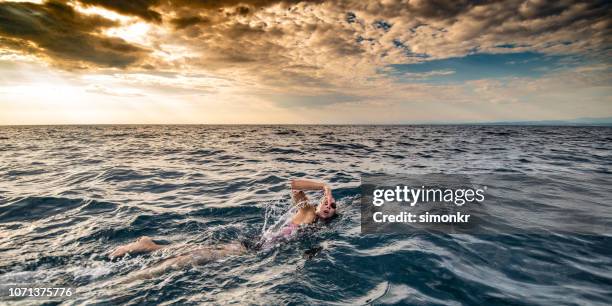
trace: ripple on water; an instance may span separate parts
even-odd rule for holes
[[[516,220],[507,217],[503,210],[516,211],[528,200],[541,202],[542,206],[560,213],[560,199],[582,200],[576,194],[610,195],[611,128],[498,127],[480,126],[60,126],[33,127],[0,127],[0,278],[0,282],[32,282],[75,285],[85,289],[74,305],[90,300],[103,304],[133,303],[220,304],[360,304],[477,305],[512,304],[611,304],[612,268],[612,235],[582,235],[566,233],[539,235],[512,232]],[[492,211],[483,225],[491,231],[481,235],[448,235],[429,233],[398,235],[360,235],[359,181],[362,173],[451,173],[501,173],[509,176],[503,192],[517,203]],[[330,223],[306,229],[295,237],[266,249],[138,282],[124,282],[130,274],[177,254],[177,250],[128,257],[111,263],[104,255],[117,246],[146,234],[165,244],[210,245],[238,240],[257,242],[265,232],[281,227],[291,208],[288,178],[317,178],[332,183],[341,214]],[[557,189],[541,189],[547,197],[526,199],[516,174],[558,175],[553,182]],[[609,204],[583,202],[595,216],[610,211]],[[577,177],[593,177],[587,185],[565,186]]]

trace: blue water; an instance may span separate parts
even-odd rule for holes
[[[596,127],[398,126],[44,126],[36,127],[0,127],[0,283],[14,282],[79,287],[79,295],[62,303],[80,305],[85,303],[116,304],[164,303],[182,305],[212,303],[316,305],[320,304],[509,305],[612,305],[612,232],[595,235],[556,233],[527,235],[500,232],[492,235],[452,235],[437,233],[362,235],[360,231],[359,184],[362,173],[508,173],[545,176],[552,173],[561,180],[593,175],[609,178],[612,173],[612,128]],[[168,251],[110,261],[105,256],[114,248],[146,234],[164,244],[207,245],[246,239],[257,240],[266,224],[277,223],[290,206],[287,180],[294,178],[310,178],[330,182],[339,205],[340,217],[266,250],[250,252],[186,270],[173,271],[152,279],[124,283],[125,276],[176,254]],[[507,189],[508,197],[521,198],[521,190]],[[594,182],[589,188],[607,188]]]

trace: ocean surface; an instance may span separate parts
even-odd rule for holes
[[[554,177],[559,184],[582,177],[598,177],[582,189],[602,192],[612,212],[609,181],[612,174],[612,127],[419,126],[12,126],[0,127],[0,284],[13,283],[76,287],[79,293],[58,303],[69,305],[98,304],[155,304],[197,305],[202,304],[319,305],[409,304],[416,305],[612,305],[612,232],[585,235],[571,232],[526,234],[503,231],[483,235],[430,233],[362,235],[360,229],[360,176],[369,173],[425,174],[430,173],[505,173]],[[288,181],[294,177],[328,181],[338,202],[339,217],[324,225],[318,225],[268,249],[232,256],[190,269],[171,271],[156,278],[124,282],[128,275],[177,254],[171,251],[128,257],[114,262],[107,259],[108,252],[145,234],[162,244],[193,246],[212,245],[239,240],[257,241],[264,231],[285,218],[291,205]],[[522,199],[520,187],[505,189],[506,197]],[[575,191],[560,188],[555,195],[561,198],[575,198]],[[39,304],[40,300],[20,300],[24,304]]]

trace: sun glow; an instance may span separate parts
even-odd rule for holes
[[[147,39],[147,35],[150,29],[150,25],[144,22],[137,22],[118,27],[108,29],[103,33],[108,36],[112,36],[121,38],[129,42],[131,42],[145,45],[148,41]]]
[[[72,2],[68,4],[74,7],[74,9],[79,12],[86,15],[98,15],[110,20],[123,22],[127,22],[136,18],[122,15],[112,11],[96,6],[85,6],[77,2]]]
[[[96,15],[118,22],[120,26],[107,29],[103,32],[104,35],[118,37],[130,42],[141,44],[147,44],[147,35],[151,28],[151,26],[147,23],[142,21],[136,17],[126,16],[120,14],[97,6],[85,6],[79,3],[72,3],[73,8],[84,15]]]

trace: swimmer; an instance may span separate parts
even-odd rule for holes
[[[323,183],[306,180],[292,180],[291,184],[293,203],[298,207],[298,211],[291,219],[287,226],[281,230],[281,234],[286,237],[291,235],[302,225],[315,223],[318,220],[323,220],[328,219],[334,216],[336,212],[336,204],[332,194],[331,189],[327,184]],[[320,190],[324,192],[324,196],[323,197],[317,206],[313,205],[304,192],[309,190]]]
[[[294,205],[298,206],[298,211],[292,217],[287,226],[280,230],[280,236],[286,237],[293,234],[301,225],[314,223],[318,220],[323,220],[328,219],[334,216],[336,212],[336,204],[329,186],[324,183],[301,179],[291,181],[292,197]],[[240,255],[247,252],[247,248],[239,242],[223,244],[211,246],[198,247],[184,254],[170,258],[159,263],[153,267],[138,271],[133,277],[138,279],[154,277],[172,269],[179,269],[191,266],[200,265],[229,256]],[[127,254],[139,254],[152,252],[165,248],[169,246],[156,244],[150,237],[144,236],[134,242],[117,248],[109,254],[109,258],[113,259],[121,257]],[[323,191],[324,195],[322,199],[318,205],[313,205],[303,191],[318,190]]]

